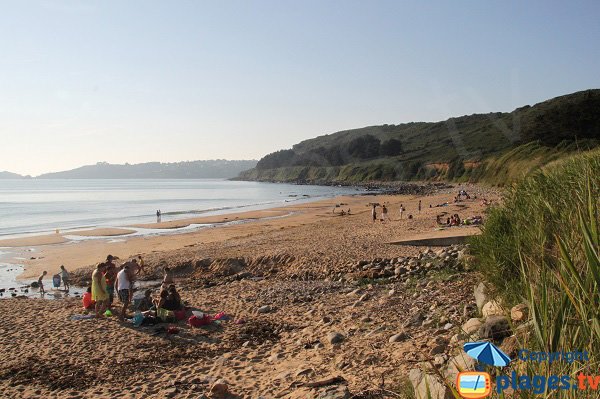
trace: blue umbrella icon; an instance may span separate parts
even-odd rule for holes
[[[509,356],[508,356],[493,344],[489,342],[477,342],[473,343],[464,343],[464,351],[470,356],[483,363],[494,366],[501,367],[507,366],[511,360]]]

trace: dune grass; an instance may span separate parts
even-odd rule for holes
[[[543,363],[517,362],[513,366],[520,375],[562,376],[569,375],[574,383],[579,372],[600,376],[600,268],[599,247],[600,150],[558,162],[530,176],[508,189],[503,205],[491,210],[482,235],[472,240],[472,247],[478,262],[478,268],[495,288],[497,295],[510,305],[520,302],[528,302],[530,309],[530,325],[523,334],[517,334],[521,348],[549,352],[572,351],[588,351],[589,361]],[[536,394],[531,390],[517,390],[514,397],[581,398],[600,398],[600,391],[582,390],[559,391],[551,390]]]

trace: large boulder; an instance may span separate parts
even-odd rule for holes
[[[514,322],[522,322],[526,320],[528,318],[529,314],[529,309],[527,305],[523,303],[521,303],[511,308],[511,320]]]
[[[448,367],[446,373],[446,377],[452,382],[456,381],[457,376],[459,372],[466,371],[473,371],[477,361],[465,353],[461,352],[462,353],[452,358],[448,362]]]
[[[494,301],[490,301],[486,303],[485,304],[482,309],[482,313],[483,317],[498,316],[504,315],[505,314],[504,310],[499,303],[500,302]]]
[[[479,335],[481,339],[491,339],[496,341],[500,341],[506,337],[512,335],[509,323],[506,317],[494,315],[487,318],[484,324],[480,327],[479,331]]]
[[[474,294],[476,303],[479,310],[481,310],[484,305],[488,300],[487,293],[487,289],[483,283],[479,283],[475,288],[474,290]]]
[[[476,333],[483,324],[484,323],[477,318],[471,318],[462,326],[462,330],[468,334],[470,335]]]
[[[419,369],[414,369],[409,372],[409,379],[413,387],[415,394],[415,399],[452,399],[453,397],[450,390],[438,376],[433,374],[426,374]]]

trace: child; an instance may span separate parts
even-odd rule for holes
[[[90,285],[87,289],[87,292],[84,293],[82,299],[84,308],[87,310],[93,310],[95,306],[95,301],[92,300],[92,288]]]
[[[68,271],[66,270],[64,265],[61,265],[60,268],[61,270],[59,274],[61,275],[63,283],[63,285],[66,291],[68,292],[70,288],[69,275]]]
[[[47,271],[43,271],[43,272],[38,279],[38,284],[40,292],[43,296],[45,293],[45,292],[43,284],[43,280],[46,275],[47,275]]]

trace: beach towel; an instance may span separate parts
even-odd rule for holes
[[[61,283],[61,278],[60,274],[55,274],[53,277],[52,282],[53,280],[53,287],[56,288],[60,287]]]

